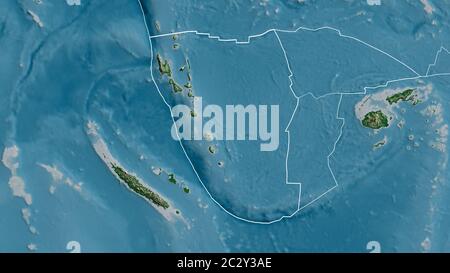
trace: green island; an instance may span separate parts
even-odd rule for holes
[[[170,183],[177,184],[177,180],[175,179],[175,175],[173,174],[168,174],[168,180]]]
[[[380,110],[376,111],[374,111],[367,113],[362,121],[363,126],[374,129],[379,129],[383,127],[388,127],[389,125],[387,116]]]
[[[129,174],[120,167],[112,163],[112,167],[114,171],[122,181],[126,183],[131,190],[140,195],[144,197],[156,205],[161,207],[165,209],[169,208],[168,202],[159,196],[159,195],[143,185],[135,176]]]
[[[169,80],[169,83],[172,87],[173,92],[178,93],[183,91],[182,87],[175,82],[171,77]]]
[[[159,70],[161,74],[162,75],[166,74],[170,77],[172,76],[171,69],[169,64],[167,60],[163,60],[161,56],[158,53],[157,56],[157,61],[159,66]]]
[[[189,59],[186,58],[186,63],[189,71],[190,71],[191,67]]]
[[[208,151],[212,154],[215,154],[217,150],[216,150],[215,146],[212,145],[208,147]]]
[[[185,63],[178,70],[181,72],[186,72],[188,81],[182,85],[178,84],[175,80],[168,60],[163,58],[158,52],[156,56],[161,75],[168,75],[168,82],[172,89],[173,93],[182,93],[184,89],[183,88],[187,89],[187,96],[190,98],[194,98],[195,96],[192,89],[193,87],[192,82],[192,78],[190,72],[191,66],[188,58],[185,59]],[[173,48],[177,50],[180,46],[180,44],[174,42]],[[178,39],[178,35],[173,35],[172,39],[175,41]],[[195,112],[191,111],[191,116],[193,117],[197,116]]]
[[[183,186],[183,191],[188,194],[189,192],[190,194],[190,189],[189,188],[185,186],[184,188]]]
[[[401,100],[404,101],[408,100],[408,98],[414,91],[414,89],[407,89],[403,91],[387,97],[386,100],[390,103],[388,104],[392,104],[396,103]]]
[[[412,101],[414,102],[412,102],[413,106],[414,106],[422,102],[423,101],[419,99],[415,99],[415,97]]]
[[[190,81],[188,81],[184,86],[185,88],[190,89],[192,88],[192,85]]]

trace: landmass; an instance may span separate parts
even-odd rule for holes
[[[215,146],[212,145],[208,147],[208,151],[212,154],[215,154],[217,150],[216,150]]]
[[[363,126],[374,129],[379,129],[385,127],[389,127],[390,123],[396,122],[400,115],[406,111],[406,108],[400,108],[401,106],[400,102],[409,102],[414,106],[427,100],[432,91],[432,85],[423,85],[419,82],[417,82],[417,86],[410,86],[398,88],[386,88],[374,93],[366,95],[364,98],[355,105],[355,116],[361,121]],[[399,120],[397,126],[401,129],[404,124],[404,120]]]
[[[190,189],[189,188],[184,181],[179,182],[176,178],[174,173],[169,173],[163,169],[159,167],[152,167],[152,171],[155,175],[159,176],[160,175],[163,173],[167,175],[167,181],[172,184],[177,185],[181,188],[182,188],[183,192],[188,193],[190,193]]]
[[[31,16],[32,20],[41,28],[45,27],[44,26],[44,24],[40,18],[37,14],[30,10],[27,10],[28,15]]]
[[[171,77],[169,80],[169,83],[172,87],[173,92],[178,93],[183,91],[182,87],[175,82]]]
[[[373,145],[373,149],[375,149],[379,148],[383,146],[387,143],[387,138],[385,135],[384,138],[381,140],[377,142]]]
[[[129,190],[148,201],[158,212],[168,220],[172,220],[176,217],[188,224],[178,211],[174,206],[172,202],[152,188],[135,175],[133,175],[127,170],[122,165],[111,153],[106,143],[98,131],[99,129],[97,124],[93,121],[89,121],[87,125],[87,134],[92,142],[94,150],[112,173],[118,178],[120,182],[125,184]],[[160,172],[154,171],[156,175]]]
[[[374,129],[378,129],[389,126],[388,117],[380,110],[376,111],[374,111],[367,113],[362,121],[363,126]]]
[[[129,174],[120,167],[112,163],[111,165],[114,171],[120,179],[128,185],[131,190],[144,197],[148,200],[152,202],[156,205],[161,207],[165,209],[169,208],[170,206],[167,201],[162,198],[157,194],[146,187],[134,176]]]
[[[168,176],[168,180],[170,183],[177,184],[177,180],[175,179],[175,175],[173,174],[169,174]]]
[[[157,61],[159,66],[159,70],[161,74],[162,75],[167,74],[168,77],[172,77],[171,68],[167,60],[163,60],[159,53],[158,55],[157,53]]]
[[[396,103],[401,100],[403,101],[407,101],[414,91],[414,89],[407,89],[403,91],[387,97],[386,100],[390,103],[388,104],[392,104]]]

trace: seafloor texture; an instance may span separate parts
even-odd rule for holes
[[[367,252],[366,246],[369,241],[378,241],[383,252],[408,251],[450,251],[450,197],[448,159],[448,109],[450,101],[450,52],[449,3],[438,1],[375,1],[284,1],[72,0],[3,0],[0,5],[0,146],[2,159],[0,173],[0,251],[84,252],[99,251],[151,252],[186,251]],[[180,103],[191,104],[201,96],[204,105],[279,105],[279,147],[271,152],[261,151],[259,141],[176,141],[171,137],[172,117],[170,107]]]

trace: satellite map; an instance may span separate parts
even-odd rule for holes
[[[256,253],[347,252],[356,253],[405,252],[450,252],[450,178],[448,137],[450,114],[450,0],[53,0],[0,0],[0,252],[43,252]],[[183,260],[178,267],[190,267],[192,261]]]

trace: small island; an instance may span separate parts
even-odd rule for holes
[[[387,137],[385,135],[384,138],[381,140],[377,142],[373,145],[373,149],[377,149],[385,145],[386,145],[387,141]]]
[[[157,61],[159,66],[159,70],[161,74],[162,75],[167,74],[170,78],[172,75],[170,66],[167,60],[163,60],[159,53],[158,55],[157,53]]]
[[[175,93],[179,93],[183,91],[182,87],[175,82],[171,77],[169,80],[169,83],[172,87],[173,92]]]
[[[156,205],[161,207],[165,209],[169,208],[169,203],[158,195],[158,194],[154,192],[145,186],[134,176],[129,174],[124,170],[120,167],[112,163],[112,168],[117,175],[122,181],[126,183],[131,190],[145,198],[150,201]]]
[[[391,105],[395,103],[396,103],[401,100],[403,101],[407,101],[410,96],[411,96],[414,91],[414,89],[407,89],[403,91],[387,97],[386,99]]]
[[[175,175],[173,174],[168,174],[168,181],[173,184],[177,184],[177,180],[175,179]]]
[[[184,86],[185,88],[190,89],[192,88],[192,85],[190,81],[188,81]]]
[[[385,142],[384,141],[380,141],[376,143],[372,146],[375,148],[378,148],[384,146],[385,144]]]
[[[212,145],[211,144],[208,148],[208,150],[211,154],[215,154],[217,151],[216,147]]]
[[[378,129],[389,126],[388,119],[388,117],[380,110],[376,111],[374,111],[367,113],[362,121],[362,126],[374,129]]]

